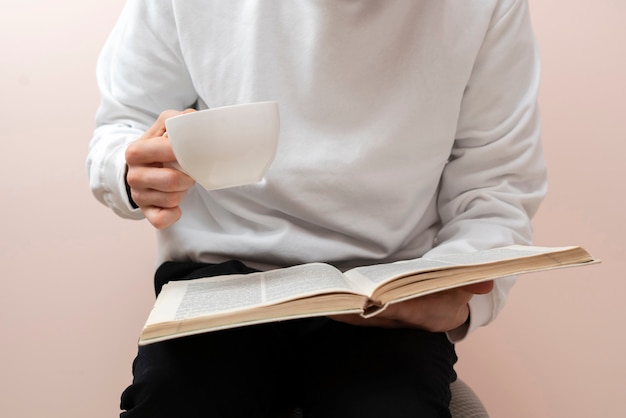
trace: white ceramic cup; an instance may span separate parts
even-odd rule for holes
[[[207,190],[213,190],[249,184],[261,181],[275,157],[279,136],[279,119],[278,104],[274,102],[256,102],[252,103],[213,108],[184,114],[167,119],[165,123],[168,137],[180,168]]]

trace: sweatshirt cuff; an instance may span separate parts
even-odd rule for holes
[[[493,319],[494,301],[494,293],[474,295],[469,302],[469,308],[470,314],[467,322],[455,329],[447,332],[447,336],[450,342],[455,343],[460,342],[477,329],[489,323]]]

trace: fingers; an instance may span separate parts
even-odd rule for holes
[[[167,228],[179,220],[182,215],[180,206],[186,194],[187,190],[176,192],[164,192],[148,189],[131,189],[133,200],[139,207],[145,216],[152,225],[158,229]]]
[[[438,306],[428,303],[423,303],[419,298],[412,300],[403,302],[389,306],[387,309],[377,316],[369,318],[364,318],[359,315],[340,315],[330,316],[331,319],[357,326],[364,326],[388,328],[416,328],[431,332],[446,332],[455,329],[464,324],[469,316],[469,308],[467,302],[458,304],[447,304]]]
[[[137,165],[154,165],[158,163],[170,163],[176,161],[176,158],[171,147],[168,139],[164,136],[166,131],[165,122],[168,118],[187,113],[195,112],[194,108],[183,111],[169,110],[162,112],[157,120],[138,140],[128,144],[125,154],[127,165],[130,167]]]
[[[415,327],[432,332],[445,332],[456,328],[463,324],[467,319],[469,315],[469,308],[468,303],[473,294],[461,289],[453,289],[453,290],[436,293],[389,306],[383,314],[388,317],[404,323],[410,327]]]
[[[195,183],[191,177],[171,167],[171,163],[177,161],[168,139],[163,136],[166,130],[165,122],[168,118],[185,113],[194,112],[193,108],[182,111],[169,110],[162,113],[154,124],[144,134],[140,139],[128,145],[125,152],[127,166],[126,181],[130,189],[131,197],[154,227],[161,229],[170,226],[178,220],[182,214],[179,207],[187,192]]]
[[[131,170],[129,166],[127,181],[130,187],[132,199],[136,203],[153,226],[160,229],[170,226],[180,218],[182,214],[179,207],[183,200],[188,190],[195,182],[191,177],[175,169],[149,166],[136,166]]]
[[[131,189],[132,199],[140,208],[152,206],[165,209],[170,209],[175,208],[180,205],[186,194],[186,191],[176,192],[165,192],[149,189]]]
[[[167,209],[153,206],[148,206],[141,208],[144,215],[155,228],[159,229],[163,229],[168,227],[174,224],[182,216],[182,212],[179,207],[171,208]]]
[[[402,327],[417,328],[432,332],[446,332],[457,328],[465,323],[470,313],[468,304],[474,294],[482,294],[489,293],[494,287],[493,281],[488,281],[432,294],[425,296],[390,305],[377,316],[365,319],[359,315],[342,315],[332,316],[331,319],[359,326],[370,326],[392,328]]]
[[[168,167],[145,165],[129,165],[126,180],[131,188],[133,200],[140,206],[142,198],[151,198],[146,194],[151,191],[166,193],[179,193],[188,190],[195,182],[191,177],[173,168]],[[156,204],[157,202],[151,202]]]
[[[176,159],[168,139],[162,136],[155,137],[149,137],[140,139],[129,144],[126,149],[125,154],[127,165],[130,167],[138,165],[155,165],[155,163],[163,163],[175,161]]]

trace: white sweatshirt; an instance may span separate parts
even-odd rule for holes
[[[141,212],[130,205],[124,181],[126,145],[144,132],[163,110],[213,107],[257,101],[276,100],[280,106],[281,132],[278,154],[265,179],[257,184],[209,192],[195,185],[181,206],[183,216],[176,224],[158,233],[158,261],[183,260],[214,262],[237,258],[254,267],[267,268],[314,261],[326,261],[341,268],[420,257],[424,254],[466,252],[516,243],[526,244],[532,241],[531,219],[547,188],[536,101],[539,79],[539,63],[526,0],[459,1],[455,0],[232,0],[129,0],[97,63],[102,102],[88,156],[89,183],[96,197],[123,217],[141,219]],[[513,279],[502,279],[490,295],[475,296],[470,302],[471,320],[469,328],[450,336],[454,340],[491,321],[502,307]]]

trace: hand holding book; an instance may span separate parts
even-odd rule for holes
[[[492,290],[494,285],[492,280],[490,280],[443,291],[393,304],[376,316],[365,318],[360,314],[337,315],[331,316],[334,320],[360,326],[370,326],[390,328],[403,327],[411,327],[423,329],[432,332],[446,332],[458,328],[466,322],[469,316],[469,309],[468,304],[473,295],[480,294],[487,294]]]

